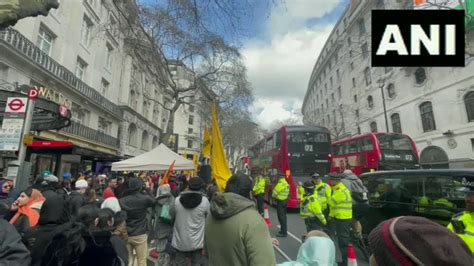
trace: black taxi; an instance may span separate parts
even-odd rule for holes
[[[369,191],[368,195],[369,201],[369,205],[361,216],[360,221],[363,227],[363,233],[367,234],[381,222],[387,219],[399,216],[420,216],[425,217],[445,226],[449,223],[453,215],[464,210],[465,205],[464,198],[464,194],[467,186],[474,186],[474,170],[452,169],[422,169],[418,170],[410,170],[380,171],[362,174],[360,178]]]

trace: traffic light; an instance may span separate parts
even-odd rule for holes
[[[4,28],[15,24],[19,20],[26,17],[42,15],[46,16],[51,8],[58,8],[59,6],[58,0],[2,0],[0,3],[0,28]]]

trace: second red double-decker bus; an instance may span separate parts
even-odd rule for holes
[[[396,133],[367,133],[332,142],[332,155],[331,172],[342,172],[346,169],[350,169],[357,175],[374,170],[391,170],[414,169],[419,168],[419,157],[417,148],[414,141],[408,135]]]
[[[287,180],[290,186],[290,195],[288,201],[288,208],[295,208],[299,207],[299,199],[297,193],[297,182],[303,180],[303,177],[308,177],[315,172],[322,174],[328,173],[330,168],[330,133],[325,127],[311,126],[284,126],[255,145],[249,150],[250,164],[250,168],[252,173],[258,172],[271,173],[273,174],[272,184],[266,187],[266,200],[271,201],[271,193],[273,185],[277,182],[276,174],[280,173],[287,174]]]

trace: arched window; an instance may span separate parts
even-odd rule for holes
[[[141,145],[141,149],[144,150],[148,150],[149,148],[149,136],[147,131],[145,129],[142,133]]]
[[[387,90],[388,98],[394,98],[396,94],[395,91],[394,85],[395,84],[391,83],[389,85],[388,83]]]
[[[149,106],[147,101],[145,99],[143,102],[143,116],[147,118],[148,116],[148,106]]]
[[[402,133],[400,117],[401,116],[397,113],[391,115],[392,131],[395,133]]]
[[[368,107],[371,108],[375,107],[374,106],[373,98],[370,94],[367,98]]]
[[[417,84],[422,84],[426,79],[426,73],[424,68],[420,67],[418,68],[417,68],[414,74],[415,74],[415,79]]]
[[[154,136],[152,142],[152,148],[154,148],[158,146],[159,145],[158,142],[158,136]]]
[[[132,146],[137,146],[137,129],[135,125],[136,124],[130,124],[128,130],[128,138],[127,143]]]
[[[426,132],[436,130],[436,127],[435,120],[433,112],[432,103],[430,102],[424,102],[419,106],[422,123],[423,131]]]
[[[371,132],[377,132],[377,123],[374,121],[370,123],[370,128]]]
[[[474,92],[470,92],[465,95],[464,100],[466,108],[468,119],[469,123],[470,122],[474,121]]]

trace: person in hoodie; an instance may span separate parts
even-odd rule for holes
[[[67,211],[69,217],[75,217],[77,214],[79,209],[86,204],[86,199],[84,195],[88,186],[87,181],[83,180],[79,180],[75,182],[74,189],[69,195],[66,200]]]
[[[206,265],[206,260],[203,254],[204,241],[205,221],[208,214],[210,205],[208,200],[201,192],[204,186],[203,180],[198,177],[194,177],[189,180],[187,187],[176,199],[170,210],[171,217],[175,222],[173,228],[172,247],[177,251],[175,256],[172,261],[172,265],[187,265],[189,262],[193,265]]]
[[[276,266],[294,266],[301,265],[324,266],[330,266],[337,265],[335,261],[336,250],[334,243],[326,233],[317,230],[313,230],[308,233],[303,243],[299,248],[296,261],[290,261],[279,264]]]
[[[210,214],[206,222],[206,235],[205,239],[206,251],[208,255],[209,265],[232,265],[251,266],[255,265],[264,266],[276,265],[275,256],[269,231],[264,221],[255,208],[253,202],[250,198],[250,194],[252,190],[252,182],[249,177],[243,174],[235,174],[227,182],[225,193],[216,192],[214,195],[211,202]]]
[[[155,249],[158,254],[157,259],[157,265],[161,265],[166,266],[170,265],[171,258],[171,254],[168,253],[166,247],[173,230],[173,226],[172,221],[165,219],[159,217],[163,209],[167,205],[168,207],[173,205],[175,198],[171,192],[170,184],[163,184],[158,187],[157,192],[158,205],[155,212],[158,217],[154,219],[156,222],[154,227],[154,231],[156,239],[156,244]]]
[[[30,229],[26,231],[23,237],[23,241],[28,249],[30,250],[32,260],[30,265],[41,265],[41,262],[46,250],[45,248],[51,241],[56,233],[60,232],[65,229],[67,225],[62,223],[64,217],[63,216],[65,206],[63,202],[63,198],[59,195],[51,195],[44,203],[41,209],[38,226]]]

